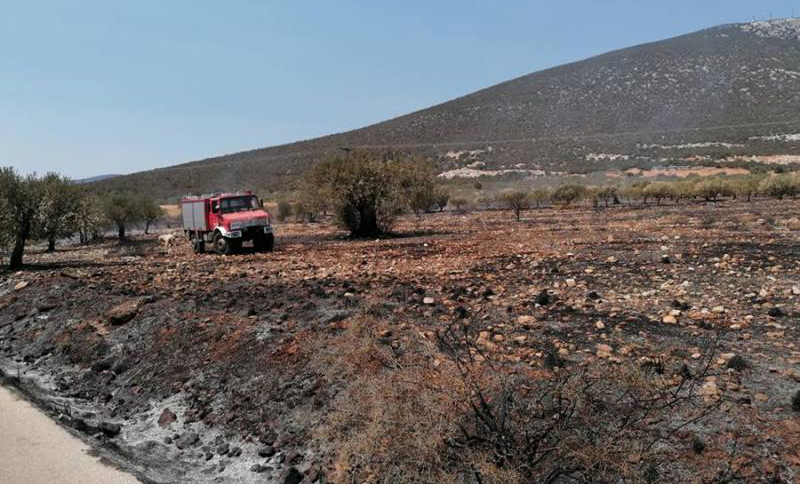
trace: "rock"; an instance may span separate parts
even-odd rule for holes
[[[605,329],[605,325],[601,321],[597,321],[595,324],[595,327],[600,330]]]
[[[522,315],[517,318],[517,323],[521,325],[529,325],[534,323],[536,319],[532,316],[528,315]]]
[[[230,448],[228,443],[226,442],[225,442],[218,445],[215,450],[218,455],[223,456],[227,455],[229,452]]]
[[[772,307],[768,312],[768,316],[776,318],[785,316],[785,313],[781,308],[777,307]]]
[[[19,291],[27,287],[30,284],[26,281],[21,281],[14,285],[13,289],[15,290],[13,291]]]
[[[112,366],[112,362],[109,358],[95,363],[91,366],[91,370],[97,373],[101,373],[105,371],[110,370]]]
[[[162,412],[158,420],[158,425],[163,428],[168,426],[176,420],[176,415],[166,407]]]
[[[601,299],[600,295],[596,292],[595,291],[591,291],[586,295],[587,299],[593,300],[597,300]]]
[[[791,290],[791,293],[794,295],[800,295],[800,286],[793,286]]]
[[[665,264],[669,264],[672,262],[670,257],[667,255],[662,255],[661,258],[661,263]]]
[[[272,457],[276,452],[275,448],[274,447],[270,445],[271,446],[264,446],[260,448],[259,448],[257,452],[260,457],[265,458]]]
[[[135,317],[139,310],[139,301],[133,300],[121,303],[107,312],[106,316],[110,324],[115,325],[119,325],[124,324],[130,321]]]
[[[242,454],[242,450],[241,448],[237,446],[232,448],[229,453],[229,457],[238,457]]]
[[[121,425],[116,423],[108,422],[100,422],[100,429],[104,434],[108,436],[113,437],[117,435],[121,432]]]
[[[544,290],[538,294],[535,299],[533,303],[543,306],[550,304],[551,300],[550,296],[549,295],[546,290]]]
[[[178,438],[175,442],[176,447],[181,450],[189,447],[195,444],[199,440],[199,436],[193,432],[187,432]]]
[[[677,320],[676,317],[671,314],[667,314],[662,318],[662,322],[666,324],[677,324]]]
[[[575,279],[569,278],[571,279],[566,279],[565,282],[568,288],[569,287],[574,287],[577,285],[577,281]]]
[[[716,306],[712,308],[711,311],[715,313],[721,313],[725,312],[725,308],[722,306]]]
[[[430,297],[425,297],[423,300],[423,304],[428,305],[433,305],[435,302],[434,298]]]
[[[746,359],[739,355],[734,355],[727,359],[726,368],[734,370],[740,372],[751,367],[750,363]]]
[[[690,305],[686,302],[677,300],[673,300],[671,304],[672,307],[677,310],[686,311],[690,309]]]
[[[270,467],[258,464],[253,464],[255,465],[251,466],[250,471],[256,473],[262,473],[270,469]]]
[[[282,473],[279,479],[279,484],[298,484],[304,479],[304,475],[295,467],[290,467]]]
[[[596,349],[597,347],[596,355],[600,358],[610,358],[613,352],[613,348],[611,346],[604,344],[597,344]]]
[[[715,380],[707,380],[701,387],[699,391],[700,396],[707,400],[712,400],[716,399],[720,395],[720,391],[716,384]]]

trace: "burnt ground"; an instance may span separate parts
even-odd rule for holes
[[[269,482],[324,481],[331,469],[326,447],[315,440],[315,430],[334,405],[337,389],[320,376],[314,357],[328,337],[338,334],[355,319],[366,315],[396,329],[397,347],[410,338],[428,339],[444,325],[467,317],[480,326],[480,345],[512,364],[544,369],[547,356],[555,351],[567,365],[625,365],[657,360],[668,354],[691,363],[701,357],[709,341],[718,342],[701,398],[718,403],[715,412],[672,441],[674,459],[709,472],[693,474],[691,481],[708,482],[709,475],[734,475],[745,482],[796,482],[800,471],[800,413],[792,409],[792,397],[800,388],[800,221],[796,216],[800,201],[763,201],[652,207],[621,207],[598,212],[582,209],[526,211],[522,222],[514,223],[508,213],[435,214],[404,219],[396,229],[401,236],[365,241],[348,240],[330,224],[279,225],[276,252],[225,257],[192,254],[187,242],[165,255],[152,236],[121,244],[111,240],[85,247],[63,247],[53,255],[32,250],[25,271],[0,275],[0,366],[8,383],[19,387],[57,418],[142,477],[153,482]],[[700,435],[708,447],[702,458],[685,449]]]

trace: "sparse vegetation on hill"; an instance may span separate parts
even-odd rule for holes
[[[423,110],[357,130],[284,145],[238,153],[100,181],[92,185],[102,192],[132,190],[167,202],[189,193],[205,193],[246,188],[268,193],[284,190],[315,162],[337,155],[342,147],[371,149],[376,153],[388,150],[430,160],[440,172],[472,176],[512,173],[535,176],[545,172],[584,174],[610,169],[653,168],[668,166],[734,166],[751,168],[777,162],[797,166],[800,161],[800,103],[800,88],[796,78],[796,66],[800,64],[800,38],[760,37],[746,24],[721,26],[667,40],[629,48],[521,77]]]

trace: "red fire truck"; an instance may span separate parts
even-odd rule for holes
[[[212,244],[213,249],[219,254],[228,255],[240,252],[244,242],[251,240],[256,251],[269,251],[273,250],[274,240],[270,214],[264,210],[263,205],[259,199],[249,191],[244,192],[187,197],[181,201],[184,230],[196,253],[204,252],[207,244]]]

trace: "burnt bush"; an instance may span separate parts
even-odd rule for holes
[[[639,365],[577,366],[544,373],[527,365],[515,365],[486,351],[478,330],[465,320],[437,333],[422,337],[415,331],[399,331],[368,318],[351,322],[349,329],[320,343],[317,366],[328,387],[337,389],[323,423],[314,434],[316,444],[327,451],[334,461],[329,478],[334,482],[428,483],[619,482],[646,482],[653,469],[673,469],[669,456],[658,452],[655,443],[671,439],[688,421],[697,421],[716,407],[700,403],[695,396],[714,353],[709,349],[700,364],[686,375],[663,375],[643,370]]]

